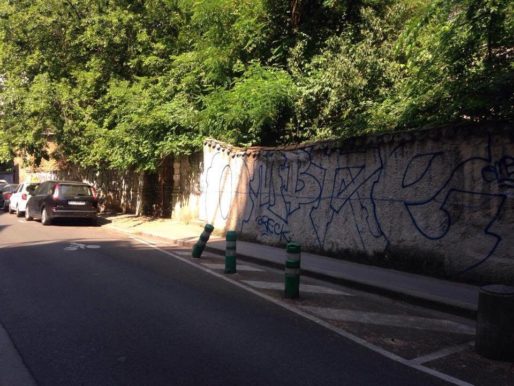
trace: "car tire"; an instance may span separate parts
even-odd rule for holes
[[[16,217],[22,217],[22,212],[20,212],[19,208],[18,204],[15,211]]]
[[[8,209],[9,214],[14,214],[15,212],[15,210],[11,209],[11,207],[9,204]]]
[[[43,208],[41,214],[41,223],[46,226],[51,224],[51,220],[48,215],[46,208]]]
[[[32,218],[29,211],[29,207],[27,205],[25,212],[25,220],[27,221],[31,221],[33,220],[33,216]]]

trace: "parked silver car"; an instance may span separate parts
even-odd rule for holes
[[[15,193],[11,194],[9,205],[9,213],[16,213],[17,216],[20,217],[22,216],[26,209],[27,202],[31,194],[32,194],[39,184],[37,183],[21,183]]]

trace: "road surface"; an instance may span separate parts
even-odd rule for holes
[[[36,385],[110,385],[436,385],[446,384],[441,380],[386,358],[243,289],[125,235],[106,228],[68,222],[46,227],[2,212],[0,216],[0,361],[0,381],[9,386],[27,384],[29,379]]]

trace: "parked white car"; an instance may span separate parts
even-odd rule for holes
[[[22,216],[26,209],[27,202],[32,192],[36,189],[39,184],[37,183],[21,183],[15,193],[11,194],[9,205],[9,213],[16,213],[17,216],[20,217]]]

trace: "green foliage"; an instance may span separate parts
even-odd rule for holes
[[[293,55],[290,66],[300,86],[301,95],[297,102],[296,110],[298,118],[298,124],[302,129],[303,140],[347,137],[367,132],[382,130],[388,126],[384,121],[375,119],[375,111],[386,98],[396,82],[402,79],[404,72],[401,65],[395,58],[394,43],[401,32],[404,22],[419,10],[420,5],[412,2],[398,2],[392,5],[377,10],[371,7],[362,7],[354,17],[358,19],[359,23],[339,34],[335,34],[326,40],[325,47],[307,63],[299,65]],[[298,49],[301,57],[302,47]]]
[[[200,114],[201,126],[204,132],[208,132],[218,138],[227,142],[247,146],[261,144],[265,145],[277,143],[281,135],[286,135],[286,127],[292,115],[292,110],[295,93],[295,86],[289,74],[281,69],[266,68],[256,64],[249,67],[247,71],[239,78],[231,89],[216,89],[204,98],[205,108]]]
[[[50,134],[58,142],[58,155],[79,165],[153,170],[165,156],[188,153],[201,147],[202,140],[208,135],[238,145],[271,145],[350,136],[369,132],[388,131],[459,120],[513,120],[513,91],[514,4],[507,0],[357,0],[292,0],[285,2],[266,0],[64,0],[0,0],[0,162],[20,151],[36,156],[36,161],[46,157],[45,147]]]
[[[463,0],[448,2],[440,0],[431,4],[421,18],[413,21],[405,31],[398,43],[398,50],[406,69],[404,80],[398,84],[387,105],[395,109],[398,117],[397,127],[417,126],[429,123],[440,123],[464,119],[478,121],[487,119],[508,120],[514,118],[513,113],[514,68],[512,58],[512,50],[514,46],[514,4],[507,0]]]

